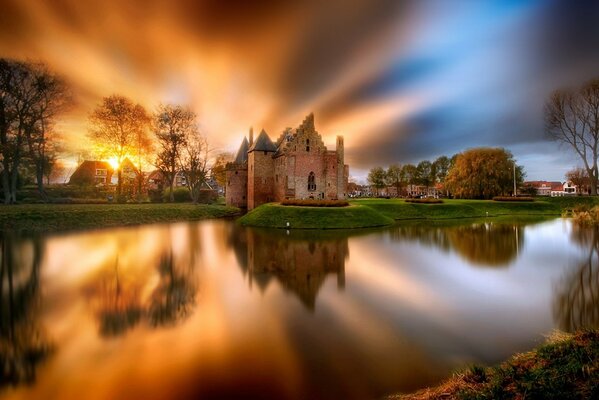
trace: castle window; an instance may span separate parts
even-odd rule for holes
[[[314,172],[310,172],[308,178],[308,190],[311,191],[315,191],[316,189],[315,176]]]
[[[310,150],[310,140],[308,139],[306,139],[306,151],[309,152]]]
[[[265,154],[263,155],[267,155],[267,151],[262,152]]]

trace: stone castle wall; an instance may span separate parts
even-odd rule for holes
[[[243,208],[247,208],[248,180],[247,164],[239,164],[229,163],[226,168],[226,188],[225,190],[226,204],[236,207]]]

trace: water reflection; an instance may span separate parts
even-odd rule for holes
[[[30,240],[23,239],[17,234],[10,235],[0,235],[1,248],[0,279],[0,387],[25,383],[30,384],[35,381],[37,366],[48,357],[52,349],[50,342],[39,321],[41,300],[40,291],[40,268],[43,256],[43,245],[40,239],[36,237]]]
[[[238,397],[287,398],[379,398],[389,393],[408,392],[436,383],[469,363],[497,363],[515,352],[528,350],[543,340],[543,335],[558,326],[568,330],[597,323],[599,231],[579,230],[566,219],[533,224],[494,220],[472,221],[465,225],[420,223],[362,232],[309,232],[245,229],[229,221],[153,225],[46,237],[43,241],[12,236],[2,240],[1,291],[2,383],[12,379],[13,388],[0,392],[0,398],[88,398],[92,399],[137,398],[145,399]],[[502,265],[510,268],[478,268],[482,265]],[[34,385],[16,385],[32,380],[37,370]],[[49,345],[48,336],[57,346]]]
[[[131,252],[130,238],[124,235],[120,238],[124,241],[119,243],[113,263],[106,262],[95,277],[86,288],[86,292],[94,308],[99,327],[100,334],[105,337],[119,336],[141,323],[145,323],[151,327],[171,326],[188,317],[194,308],[197,289],[197,280],[194,274],[200,243],[196,226],[188,225],[186,235],[188,248],[183,252],[179,252],[176,258],[174,254],[173,234],[167,227],[160,239],[160,245],[156,247],[156,254],[150,258],[155,273],[148,272],[139,275],[131,272],[140,267],[138,257],[118,257],[122,253]]]
[[[464,225],[455,223],[435,224],[411,223],[399,225],[391,229],[390,237],[397,241],[416,241],[428,246],[434,246],[447,252],[454,251],[470,263],[481,266],[506,266],[516,259],[524,243],[524,225],[520,222],[496,221],[479,221]]]
[[[349,258],[348,235],[343,232],[318,232],[271,230],[262,230],[233,226],[230,242],[235,244],[239,264],[248,280],[250,288],[257,286],[263,293],[272,280],[278,281],[282,287],[296,296],[308,310],[314,311],[318,292],[328,275],[335,275],[337,279],[337,286],[341,291],[345,285],[345,261]]]
[[[582,227],[574,224],[571,235],[572,240],[586,250],[586,255],[572,269],[567,271],[557,288],[554,304],[554,315],[559,324],[560,329],[571,332],[581,328],[599,328],[599,227]]]

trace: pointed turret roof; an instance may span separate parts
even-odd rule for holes
[[[276,147],[267,134],[263,128],[253,145],[249,148],[249,152],[256,150],[259,151],[265,151],[274,152],[278,149]]]
[[[249,143],[246,137],[245,136],[236,155],[234,163],[241,164],[246,163],[248,159],[247,155],[249,148]]]

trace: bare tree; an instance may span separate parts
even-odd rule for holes
[[[46,66],[42,64],[31,65],[32,80],[37,92],[36,101],[32,103],[26,126],[25,134],[27,142],[29,156],[34,166],[37,185],[40,196],[43,200],[47,199],[44,189],[44,177],[51,173],[47,169],[51,168],[58,150],[56,141],[57,135],[53,128],[56,117],[65,110],[70,101],[67,85],[60,77],[50,72]]]
[[[190,191],[190,195],[193,202],[198,203],[200,192],[201,187],[206,181],[208,173],[208,156],[210,151],[208,145],[207,139],[199,133],[195,124],[189,130],[183,148],[182,156],[180,158],[180,170],[184,175]]]
[[[136,151],[138,138],[142,135],[142,131],[146,130],[149,120],[148,114],[142,106],[134,103],[125,97],[117,95],[113,95],[103,99],[102,103],[93,111],[89,118],[91,125],[89,134],[101,154],[105,157],[115,157],[119,166],[117,170],[118,183],[117,188],[117,197],[120,198],[122,186],[122,172],[120,166],[124,159],[135,155]]]
[[[591,195],[596,195],[599,177],[598,161],[599,157],[599,80],[593,80],[578,89],[567,89],[555,91],[551,96],[545,107],[546,131],[553,140],[569,145],[582,160],[590,180]]]
[[[2,185],[4,193],[4,200],[6,204],[15,203],[17,184],[19,173],[19,167],[25,154],[26,130],[30,123],[32,107],[39,97],[37,89],[32,78],[32,71],[26,63],[4,59],[0,59],[0,152],[2,160]]]
[[[160,105],[154,117],[154,132],[158,141],[159,150],[156,158],[155,165],[161,172],[163,176],[169,185],[169,195],[170,201],[174,201],[173,189],[175,177],[179,171],[182,153],[188,137],[190,133],[197,130],[195,119],[195,114],[190,110],[178,105]]]

